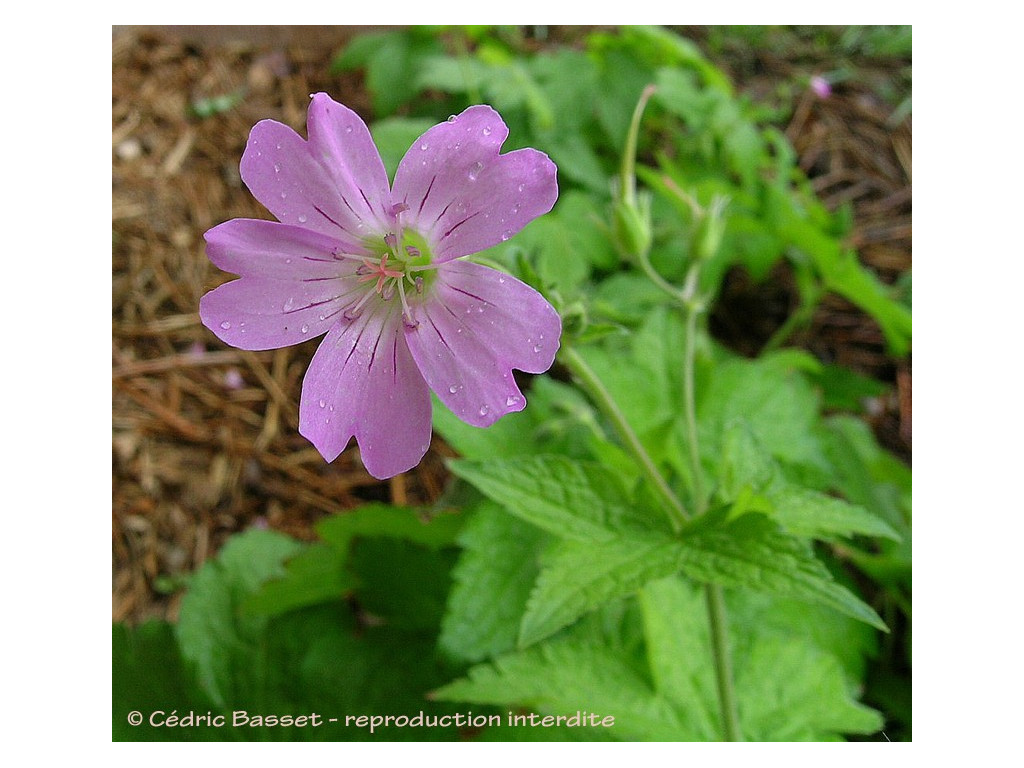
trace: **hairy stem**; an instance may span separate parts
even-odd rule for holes
[[[699,450],[695,392],[696,343],[698,320],[703,310],[703,302],[696,296],[699,274],[699,263],[695,263],[689,271],[682,294],[685,299],[685,336],[683,378],[684,406],[688,436],[689,456],[693,481],[693,493],[697,517],[707,512],[708,501],[705,489]],[[721,585],[708,583],[704,585],[723,732],[726,741],[742,741],[734,689],[726,610],[723,591]]]
[[[728,630],[724,597],[722,587],[716,584],[705,584],[705,598],[709,620],[716,677],[724,736],[726,741],[742,741],[733,683],[733,677],[728,637]]]
[[[615,401],[600,379],[576,350],[570,347],[563,346],[561,356],[564,363],[595,403],[610,420],[619,436],[662,501],[673,529],[678,532],[690,516],[683,504],[668,485]]]

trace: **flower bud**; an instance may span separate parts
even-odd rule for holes
[[[641,193],[632,200],[620,196],[613,202],[613,236],[618,247],[627,257],[645,256],[651,247],[653,235],[649,195]]]
[[[708,207],[702,211],[698,219],[693,241],[695,257],[701,261],[708,261],[716,255],[721,245],[726,225],[726,220],[724,214],[727,202],[725,198],[716,196]]]

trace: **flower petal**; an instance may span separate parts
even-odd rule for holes
[[[509,275],[479,264],[460,260],[446,264],[438,270],[438,300],[463,317],[476,334],[484,339],[504,365],[530,373],[538,374],[547,371],[553,363],[560,345],[561,319],[554,307],[534,288]]]
[[[439,268],[432,295],[414,312],[419,325],[404,330],[411,353],[427,382],[445,404],[462,420],[474,426],[487,427],[504,415],[525,408],[525,400],[512,375],[513,368],[533,373],[543,372],[551,366],[559,345],[561,322],[557,312],[538,292],[512,277],[483,266],[462,262],[452,262]]]
[[[322,236],[271,222],[264,223],[278,228],[277,237],[263,252],[250,239],[266,228],[240,225],[257,222],[229,222],[207,233],[211,243],[211,259],[222,268],[243,273],[243,278],[222,285],[203,296],[200,302],[200,317],[204,325],[229,345],[248,350],[272,349],[296,344],[327,332],[348,305],[367,289],[355,279],[355,260],[307,261],[306,254],[322,252],[308,249],[310,239],[322,243]],[[246,256],[253,256],[254,267],[247,263]],[[264,265],[273,265],[271,269],[260,271]],[[289,276],[285,269],[294,269]]]
[[[535,218],[551,210],[557,198],[556,166],[544,153],[531,149],[521,149],[500,156],[499,151],[509,132],[498,113],[488,106],[472,106],[459,115],[430,129],[417,140],[403,158],[396,173],[392,199],[410,206],[406,221],[432,242],[434,261],[441,262],[478,252],[509,238]]]
[[[312,442],[327,461],[333,461],[344,449],[353,435],[357,440],[364,466],[376,479],[385,479],[417,466],[429,446],[431,435],[431,406],[428,387],[416,367],[400,331],[400,312],[368,312],[351,322],[340,323],[327,335],[314,356],[304,378],[300,406],[299,432]]]
[[[334,181],[338,194],[359,220],[370,225],[370,232],[374,233],[392,228],[394,219],[391,209],[390,184],[385,167],[367,126],[357,114],[346,106],[334,101],[325,92],[313,95],[308,111],[307,124],[310,152],[320,162]]]
[[[311,230],[271,221],[252,219],[233,219],[206,231],[207,255],[213,264],[223,271],[243,276],[253,276],[280,279],[294,279],[335,277],[351,273],[358,264],[355,260],[337,258],[334,253],[341,245],[339,241]]]
[[[338,191],[335,181],[313,155],[306,141],[288,126],[271,120],[263,120],[256,124],[250,134],[240,165],[241,177],[255,198],[281,222],[306,228],[340,240],[350,252],[361,253],[363,223]]]

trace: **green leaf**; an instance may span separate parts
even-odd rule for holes
[[[744,637],[770,633],[775,635],[797,637],[821,652],[835,657],[843,666],[847,680],[853,686],[863,681],[870,660],[877,655],[879,648],[879,633],[875,628],[828,607],[747,590],[732,590],[727,593],[730,630],[741,642]]]
[[[217,706],[224,708],[247,694],[245,670],[254,666],[262,667],[266,662],[259,640],[268,623],[266,617],[246,613],[241,608],[245,602],[266,580],[285,575],[283,562],[301,550],[302,545],[286,536],[269,531],[252,530],[231,538],[215,560],[207,562],[192,578],[189,590],[182,602],[181,614],[177,627],[177,636],[183,657],[195,671],[200,684]],[[236,650],[231,654],[223,654],[225,645]]]
[[[422,511],[414,508],[394,506],[380,503],[369,503],[349,512],[324,518],[316,525],[317,532],[324,541],[337,549],[345,550],[355,536],[397,538],[431,549],[438,549],[454,545],[464,520],[460,515],[444,513],[429,517]]]
[[[735,689],[743,737],[749,741],[832,740],[845,733],[874,733],[882,724],[878,714],[853,700],[852,686],[832,650],[867,652],[873,630],[825,609],[746,593],[726,592]],[[657,691],[671,701],[695,738],[714,740],[722,738],[703,589],[675,577],[651,583],[641,592],[648,658]],[[862,670],[863,657],[857,660]]]
[[[453,583],[442,625],[439,646],[453,657],[473,662],[512,650],[515,646],[520,624],[532,586],[538,573],[537,553],[546,536],[537,528],[514,517],[492,502],[482,502],[458,538],[463,551],[452,573]]]
[[[455,560],[455,553],[452,549],[432,550],[399,539],[385,538],[360,538],[353,544],[349,567],[356,576],[360,584],[357,594],[361,609],[367,613],[386,620],[389,626],[409,630],[436,632],[440,624],[448,592],[451,585],[450,572]]]
[[[820,477],[823,482],[832,474],[832,467],[825,457],[824,449],[817,431],[820,407],[818,395],[803,373],[789,356],[769,355],[756,360],[726,357],[711,368],[709,377],[698,386],[698,417],[702,452],[706,460],[717,461],[723,450],[721,442],[730,425],[745,421],[757,441],[771,456],[787,465],[795,465]]]
[[[718,698],[706,615],[707,609],[702,589],[676,576],[649,582],[638,595],[642,611],[647,658],[655,690],[662,696],[676,704],[679,714],[694,737],[703,740],[721,740],[722,734],[719,711],[715,705]]]
[[[595,542],[610,542],[621,532],[627,530],[644,530],[656,525],[647,515],[634,508],[630,499],[615,477],[598,464],[577,462],[561,456],[520,457],[505,461],[473,462],[459,459],[448,464],[452,472],[473,485],[485,495],[504,506],[509,512],[559,537]]]
[[[679,545],[671,539],[663,536],[652,536],[649,541],[630,537],[598,543],[566,541],[560,543],[547,555],[523,617],[519,640],[520,646],[528,646],[549,636],[605,603],[633,594],[650,581],[677,572],[679,557]]]
[[[525,707],[539,713],[557,715],[571,715],[581,712],[614,717],[614,725],[607,729],[599,727],[599,738],[610,737],[626,741],[673,741],[687,738],[683,725],[673,707],[666,701],[656,696],[644,676],[611,647],[582,638],[566,638],[500,657],[491,664],[479,665],[470,669],[467,677],[451,683],[434,692],[434,697],[439,700],[511,707]]]
[[[862,507],[851,504],[841,499],[812,490],[782,483],[767,492],[766,496],[773,506],[771,517],[789,531],[798,535],[826,538],[836,535],[849,537],[856,534],[900,540],[900,535],[882,520]]]
[[[149,725],[148,717],[155,712],[169,713],[176,710],[183,714],[189,711],[206,712],[211,708],[211,704],[190,678],[182,661],[175,639],[173,625],[160,621],[148,621],[136,627],[114,623],[112,637],[112,741],[162,741],[167,739],[167,729]],[[203,728],[180,729],[184,738],[190,740],[219,740],[219,735],[211,729]],[[146,719],[138,726],[129,725],[128,716],[133,711],[143,713]]]
[[[751,504],[751,494],[758,498],[758,509],[768,514],[786,530],[797,535],[825,538],[858,534],[898,539],[900,535],[881,519],[864,508],[840,499],[787,481],[774,460],[758,443],[747,423],[742,421],[728,426],[722,441],[722,457],[718,472],[720,485],[719,496],[724,504],[739,500],[746,505]]]
[[[423,62],[440,50],[440,43],[429,35],[424,35],[413,30],[379,32],[356,36],[334,59],[331,66],[331,72],[336,73],[356,68],[366,68],[366,84],[372,96],[375,114],[380,117],[392,114],[397,108],[411,99],[421,89],[416,76]]]
[[[911,311],[890,295],[890,289],[882,284],[857,258],[856,254],[821,229],[804,214],[789,197],[786,191],[770,186],[767,191],[767,215],[776,222],[781,235],[809,258],[827,287],[859,306],[877,320],[893,353],[899,357],[910,350],[912,331]]]
[[[858,413],[864,411],[864,402],[869,399],[879,397],[889,389],[882,382],[860,375],[845,367],[836,365],[826,365],[815,378],[822,391],[823,397],[823,406],[827,411],[840,409]]]
[[[869,734],[879,730],[885,722],[878,713],[852,699],[839,662],[833,657],[815,651],[795,638],[768,636],[751,645],[742,665],[736,670],[736,686],[742,693],[740,701],[745,739],[753,741],[813,741],[833,740],[843,733]]]
[[[828,570],[813,554],[807,542],[783,533],[774,522],[760,514],[750,513],[730,521],[723,519],[720,513],[710,513],[706,518],[697,520],[689,533],[684,532],[680,554],[680,569],[694,580],[721,584],[726,587],[741,587],[825,605],[880,629],[889,631],[877,613],[848,590],[835,582]]]
[[[311,545],[288,561],[285,566],[285,574],[280,578],[267,581],[260,590],[245,602],[245,608],[254,613],[270,616],[284,613],[299,608],[339,600],[357,584],[345,568],[348,552],[322,543]]]
[[[253,714],[320,712],[324,719],[322,726],[304,729],[238,726],[221,728],[210,738],[245,740],[428,740],[457,738],[456,728],[385,728],[376,732],[344,723],[344,714],[406,714],[450,712],[451,708],[425,700],[424,693],[452,676],[454,670],[436,655],[433,632],[422,632],[431,611],[435,628],[447,580],[447,564],[433,561],[445,552],[416,546],[417,556],[388,550],[386,544],[414,548],[402,539],[359,539],[354,557],[355,575],[375,581],[358,594],[360,605],[377,610],[388,620],[385,626],[359,626],[347,603],[341,601],[291,611],[269,618],[246,611],[246,603],[265,581],[285,572],[281,563],[304,545],[269,531],[249,531],[231,538],[220,554],[197,573],[182,604],[177,636],[184,661],[184,680],[195,680],[204,695],[202,699],[182,698],[172,703],[180,709],[194,701],[211,702],[203,708],[228,712],[243,710]],[[129,667],[134,687],[144,685],[150,672],[137,663]],[[190,738],[187,733],[173,733],[164,728],[163,739]],[[402,561],[409,563],[409,569],[395,568]],[[335,724],[325,720],[332,715],[340,718]],[[388,571],[405,570],[401,578]]]

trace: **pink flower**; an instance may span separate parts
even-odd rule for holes
[[[832,91],[830,82],[825,78],[819,75],[815,75],[810,78],[810,88],[819,99],[827,99],[831,95]]]
[[[562,331],[559,315],[538,292],[507,274],[460,259],[508,239],[533,219],[551,210],[557,197],[556,167],[545,154],[529,148],[498,154],[509,130],[491,107],[476,105],[425,132],[410,148],[397,169],[393,188],[366,125],[354,112],[321,93],[313,96],[307,117],[308,142],[282,123],[266,120],[254,126],[241,161],[241,176],[252,193],[279,221],[234,219],[206,232],[208,256],[217,267],[240,276],[205,295],[200,302],[201,321],[222,340],[235,347],[254,350],[284,347],[326,333],[303,380],[299,430],[331,462],[355,436],[366,470],[380,480],[413,468],[427,451],[431,436],[431,389],[463,421],[482,428],[526,406],[511,369],[540,374],[552,365]]]

